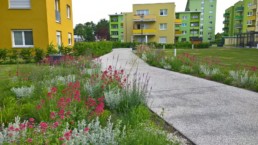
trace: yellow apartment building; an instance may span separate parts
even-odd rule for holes
[[[65,46],[71,46],[74,44],[73,33],[72,0],[2,0],[0,6],[0,44],[0,48],[26,48],[39,47],[43,49],[46,49],[48,45],[52,43],[56,46],[60,46],[62,44]]]
[[[174,43],[175,35],[175,3],[156,3],[152,4],[134,4],[133,7],[132,20],[131,18],[132,28],[132,37],[133,41],[140,42],[147,42],[168,43]],[[126,36],[127,39],[131,36]]]

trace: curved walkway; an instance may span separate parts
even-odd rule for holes
[[[198,145],[258,145],[258,93],[242,89],[195,77],[178,73],[157,68],[150,66],[133,54],[131,49],[115,49],[110,53],[101,57],[103,66],[113,65],[114,66],[125,68],[126,71],[137,71],[140,73],[147,73],[150,77],[149,87],[153,88],[151,89],[148,106],[149,105],[150,109],[159,114],[163,114],[161,117],[163,118],[174,127]]]

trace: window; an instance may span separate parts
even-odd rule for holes
[[[252,3],[248,3],[248,7],[251,7],[252,5]]]
[[[67,18],[70,19],[71,18],[71,14],[70,7],[71,6],[67,5]]]
[[[167,37],[163,36],[159,38],[159,43],[166,43],[167,41]]]
[[[9,8],[12,9],[30,9],[31,8],[31,4],[30,0],[9,0]]]
[[[209,16],[209,19],[212,19],[212,16]]]
[[[68,33],[68,45],[72,45],[72,34],[70,33]]]
[[[213,11],[209,11],[209,13],[213,13]]]
[[[13,47],[33,47],[34,43],[33,45],[33,35],[32,30],[14,30],[13,29],[12,34]]]
[[[160,30],[166,30],[167,28],[167,24],[165,23],[161,23],[160,26]]]
[[[59,0],[55,0],[55,10],[56,22],[61,22],[60,8],[60,5]]]
[[[58,31],[56,32],[57,44],[59,46],[63,45],[62,44],[61,33],[62,32]]]
[[[114,35],[118,35],[118,31],[112,31],[111,34]]]
[[[182,23],[181,25],[182,27],[186,27],[187,25],[187,23]]]
[[[111,27],[113,29],[118,29],[118,25],[116,24],[112,24]]]
[[[183,21],[184,20],[187,20],[187,16],[182,16]]]
[[[253,16],[253,12],[248,12],[247,15],[249,16]]]
[[[149,15],[149,10],[137,10],[136,13],[136,15]]]
[[[182,31],[183,36],[184,35],[187,34],[187,31]]]
[[[194,15],[193,14],[192,19],[198,19],[200,17],[198,15]]]
[[[252,25],[252,23],[253,25],[252,20],[248,20],[247,23],[247,25]]]
[[[167,16],[167,9],[161,9],[160,12],[160,16]]]
[[[212,30],[213,28],[212,27],[208,27],[208,30]]]

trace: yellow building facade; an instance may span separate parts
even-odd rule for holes
[[[129,35],[131,34],[126,34],[127,36],[126,37],[128,41],[130,39],[136,42],[143,42],[148,43],[146,42],[167,43],[174,43],[175,37],[175,4],[173,3],[155,3],[153,4],[134,4],[133,7],[133,11],[131,15],[131,24],[126,24],[130,26],[131,26],[132,30],[131,38]],[[125,29],[129,29],[127,28],[125,27]]]
[[[38,47],[44,49],[46,49],[48,45],[52,43],[53,45],[58,46],[62,45],[65,46],[73,46],[74,42],[73,33],[72,0],[5,0],[1,2],[0,9],[0,39],[0,48],[5,48],[9,49],[14,48],[29,48]]]

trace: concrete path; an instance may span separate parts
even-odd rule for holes
[[[136,71],[136,66],[134,62],[137,62],[138,72],[148,74],[150,77],[149,87],[152,87],[148,104],[151,109],[159,115],[164,107],[163,118],[175,128],[198,145],[258,145],[258,93],[206,80],[199,78],[186,75],[153,67],[150,66],[135,56],[130,49],[116,49],[111,53],[101,57],[103,66],[113,65],[122,66],[127,71]]]

